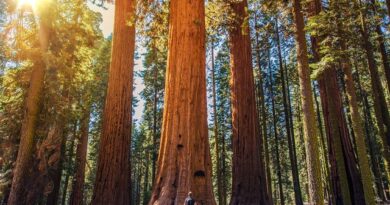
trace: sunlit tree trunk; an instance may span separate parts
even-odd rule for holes
[[[356,148],[359,166],[362,177],[361,176],[364,191],[364,195],[366,204],[375,204],[375,197],[372,186],[373,186],[371,170],[370,168],[367,150],[363,128],[364,125],[358,109],[357,99],[356,94],[355,88],[353,84],[352,70],[350,66],[350,62],[345,61],[342,66],[344,71],[345,77],[346,89],[350,110],[352,125],[356,142]]]
[[[13,179],[10,194],[8,200],[8,204],[13,205],[18,205],[28,203],[23,201],[26,195],[26,190],[25,189],[28,172],[31,166],[32,156],[34,148],[34,138],[38,117],[40,110],[41,96],[44,84],[45,71],[47,63],[45,58],[45,54],[48,50],[49,46],[49,34],[50,20],[42,15],[39,25],[39,35],[41,50],[41,58],[34,63],[30,79],[29,87],[27,93],[24,115],[21,131],[20,140],[17,157],[14,170],[13,171]]]
[[[313,98],[309,66],[308,59],[307,46],[305,37],[304,22],[303,15],[301,9],[301,4],[300,0],[293,0],[293,13],[295,25],[295,34],[297,54],[298,64],[298,69],[303,116],[303,123],[305,135],[306,157],[308,172],[309,192],[310,202],[319,205],[323,205],[324,203],[323,184],[322,186],[321,168],[319,156],[319,150],[318,133],[317,133]]]
[[[266,182],[264,162],[262,159],[262,155],[260,135],[258,124],[258,118],[256,108],[254,80],[252,62],[251,45],[249,31],[247,0],[229,2],[234,20],[229,31],[230,60],[231,72],[231,86],[233,137],[233,183],[231,205],[248,205],[267,204],[266,197],[267,186]]]
[[[129,198],[130,194],[129,185],[129,159],[130,155],[129,153],[132,121],[131,120],[132,104],[134,52],[135,46],[135,0],[117,0],[115,3],[115,14],[111,63],[109,73],[108,86],[103,119],[102,133],[100,141],[99,152],[99,156],[97,164],[97,172],[93,195],[91,203],[95,205],[106,204],[129,204]]]
[[[216,205],[212,191],[211,168],[211,161],[208,138],[206,94],[205,44],[205,15],[204,0],[185,1],[181,0],[171,0],[170,5],[168,55],[168,62],[166,74],[164,109],[162,131],[158,165],[158,169],[151,199],[149,205],[183,204],[188,192],[191,191],[195,200],[201,204]]]

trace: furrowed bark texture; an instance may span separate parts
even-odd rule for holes
[[[205,9],[203,0],[173,0],[170,2],[168,63],[167,68],[163,119],[161,141],[159,154],[157,175],[151,199],[149,205],[182,205],[190,190],[194,198],[199,204],[216,205],[212,190],[211,169],[211,161],[208,138],[206,95],[205,43]]]
[[[266,197],[267,187],[266,182],[264,162],[261,158],[260,147],[261,146],[259,138],[260,134],[258,126],[258,118],[256,109],[254,80],[252,64],[251,47],[248,23],[247,0],[230,2],[230,6],[235,17],[232,27],[229,32],[230,62],[231,71],[232,111],[233,137],[233,188],[232,192],[231,205],[249,205],[268,204]]]
[[[117,0],[115,3],[115,16],[111,63],[109,72],[108,87],[104,111],[103,123],[103,127],[99,150],[99,155],[96,179],[92,201],[93,205],[122,204],[128,204],[130,195],[129,184],[129,153],[131,129],[132,88],[135,40],[135,0]]]
[[[293,0],[293,13],[295,25],[295,34],[298,64],[298,70],[300,86],[300,92],[302,104],[303,118],[303,124],[305,136],[306,158],[307,162],[310,203],[318,205],[323,205],[324,203],[323,184],[322,186],[321,168],[319,156],[319,150],[318,133],[317,133],[313,98],[309,67],[306,41],[305,36],[303,15],[301,9],[301,4],[300,0]]]

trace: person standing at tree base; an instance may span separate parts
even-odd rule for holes
[[[192,197],[192,192],[189,192],[187,198],[186,197],[184,205],[195,205],[195,201]]]

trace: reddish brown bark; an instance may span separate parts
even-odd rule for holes
[[[256,109],[254,80],[252,64],[251,50],[251,46],[248,23],[247,0],[230,2],[230,6],[235,17],[231,26],[229,33],[229,41],[231,61],[230,63],[231,69],[232,113],[233,135],[233,186],[231,204],[238,205],[267,204],[266,197],[267,188],[264,163],[260,151],[261,144],[259,138],[258,118]]]
[[[132,88],[135,40],[135,0],[115,0],[115,14],[111,63],[109,73],[108,86],[103,119],[103,128],[100,142],[98,163],[97,164],[97,172],[93,197],[91,203],[96,205],[103,204],[128,204],[130,195],[129,184],[129,153],[131,129]]]
[[[208,138],[206,97],[205,42],[205,9],[203,0],[171,0],[170,5],[168,55],[168,62],[166,74],[164,109],[161,140],[158,163],[158,169],[151,199],[149,205],[183,204],[188,192],[191,191],[195,200],[200,204],[216,205],[212,191],[211,170],[211,162]]]
[[[319,81],[326,129],[327,136],[330,143],[328,144],[329,150],[334,152],[329,152],[329,158],[337,161],[330,163],[337,168],[332,167],[331,172],[333,188],[333,192],[336,199],[336,203],[340,202],[338,195],[342,193],[342,201],[345,203],[361,204],[365,204],[363,189],[359,170],[357,168],[357,160],[355,156],[345,117],[343,110],[341,95],[337,82],[337,74],[335,68],[328,68],[322,75],[321,79]],[[340,185],[341,190],[337,189]],[[333,153],[336,156],[332,156]]]

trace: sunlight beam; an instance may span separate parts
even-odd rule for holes
[[[25,6],[30,6],[34,12],[35,10],[37,5],[37,1],[40,1],[38,0],[19,0],[18,3],[18,7],[19,9]]]

